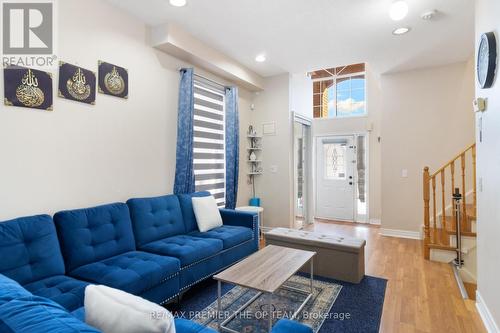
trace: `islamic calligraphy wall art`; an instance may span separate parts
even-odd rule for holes
[[[108,63],[102,61],[98,61],[98,77],[99,82],[98,84],[99,92],[105,94],[123,98],[128,98],[128,73],[127,69]]]
[[[96,77],[95,73],[89,70],[67,63],[61,61],[59,64],[59,76],[58,93],[59,97],[89,104],[95,104],[96,94]]]
[[[4,103],[5,105],[39,109],[50,111],[53,109],[53,105],[52,74],[47,72],[24,67],[10,65],[4,68]]]

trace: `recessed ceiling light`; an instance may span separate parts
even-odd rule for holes
[[[402,27],[400,28],[396,28],[392,33],[395,35],[402,35],[407,33],[411,30],[410,29],[409,27]]]
[[[424,20],[432,20],[435,16],[437,12],[435,11],[437,10],[432,10],[425,12],[421,14],[421,18]]]
[[[169,0],[170,4],[173,6],[177,7],[181,7],[186,6],[187,2],[187,0]]]
[[[399,21],[405,18],[408,13],[408,6],[406,2],[401,0],[399,0],[392,3],[389,14],[392,20],[397,21]]]
[[[260,54],[256,56],[255,61],[258,62],[265,62],[266,60],[266,56],[264,54]]]

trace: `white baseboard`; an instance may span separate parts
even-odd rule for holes
[[[380,229],[380,234],[384,236],[413,239],[420,240],[422,239],[421,232],[415,231],[402,230],[394,229],[389,229],[384,228]]]
[[[369,220],[369,224],[376,225],[381,225],[381,221],[380,219],[372,218],[370,219]]]
[[[486,328],[489,333],[499,333],[500,331],[492,315],[484,301],[479,291],[477,289],[476,294],[476,307],[483,322]]]

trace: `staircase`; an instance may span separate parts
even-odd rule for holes
[[[457,221],[452,196],[455,188],[459,189],[462,195],[461,210],[461,228],[462,254],[465,264],[462,270],[464,274],[463,281],[475,283],[475,272],[476,256],[475,252],[476,244],[476,145],[472,144],[457,155],[447,163],[437,170],[431,173],[429,167],[425,167],[423,173],[424,226],[424,257],[428,260],[451,263],[456,256],[456,248],[457,240],[456,231]]]

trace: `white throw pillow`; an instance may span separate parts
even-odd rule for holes
[[[221,217],[215,198],[212,196],[207,196],[203,197],[193,197],[192,200],[193,208],[199,230],[201,232],[205,232],[223,225],[222,217]]]
[[[120,290],[100,285],[88,285],[85,290],[84,306],[85,310],[85,322],[105,333],[175,333],[175,325],[173,316],[168,310],[154,303]]]

